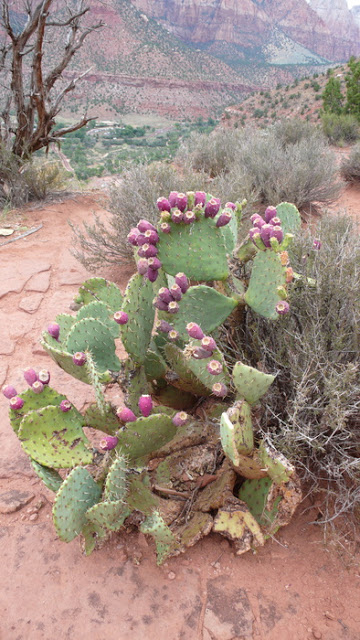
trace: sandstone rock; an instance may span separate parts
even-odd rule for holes
[[[21,300],[19,304],[19,308],[31,314],[36,312],[40,305],[43,299],[44,295],[40,293],[36,293],[34,294],[26,297],[22,299]]]
[[[20,491],[13,489],[5,492],[0,493],[0,513],[6,514],[15,512],[19,510],[27,504],[34,498],[34,494],[26,491]]]
[[[47,291],[50,285],[50,281],[51,275],[50,271],[46,271],[34,275],[30,279],[25,286],[25,291],[43,292]]]
[[[5,313],[0,313],[0,324],[1,328],[0,335],[0,355],[10,355],[13,353],[15,346],[14,341],[11,339],[10,330],[8,319]]]
[[[16,340],[22,337],[27,334],[32,330],[35,323],[35,318],[29,318],[28,314],[21,311],[19,312],[10,313],[7,317],[7,321],[9,326],[9,332],[12,339]]]
[[[51,266],[48,262],[39,260],[37,261],[23,259],[25,260],[18,260],[15,266],[13,263],[10,271],[5,259],[3,263],[0,267],[0,299],[7,294],[13,292],[20,293],[23,289],[25,285],[34,275],[50,270]]]

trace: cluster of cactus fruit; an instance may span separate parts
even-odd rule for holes
[[[127,237],[134,248],[137,271],[129,281],[123,296],[116,285],[101,278],[92,278],[79,287],[76,315],[59,314],[43,334],[42,347],[65,372],[94,388],[94,401],[82,414],[68,399],[49,386],[50,372],[27,369],[24,374],[30,389],[20,394],[9,384],[2,391],[10,401],[10,422],[39,477],[56,495],[52,514],[58,537],[67,542],[82,534],[86,553],[92,552],[97,542],[113,531],[136,526],[155,540],[159,563],[183,551],[213,530],[233,541],[237,554],[260,545],[290,518],[301,496],[294,467],[265,440],[257,440],[253,420],[254,409],[275,377],[239,362],[232,366],[220,348],[219,327],[236,320],[238,310],[247,306],[273,321],[288,310],[288,286],[293,277],[286,250],[301,222],[296,206],[284,202],[252,217],[253,229],[239,246],[238,239],[244,203],[228,203],[222,208],[219,200],[204,192],[174,193],[157,201],[160,217],[157,227],[142,219]],[[124,405],[116,406],[107,399],[107,391],[115,386],[124,393]],[[120,359],[116,353],[118,337],[128,356]],[[91,428],[87,437],[84,427]]]

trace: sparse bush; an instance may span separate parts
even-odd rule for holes
[[[341,114],[339,115],[331,113],[323,113],[321,117],[323,132],[332,144],[337,144],[352,143],[359,139],[360,135],[360,126],[358,121],[355,116],[348,114]]]
[[[298,235],[289,252],[291,266],[304,277],[293,286],[289,301],[292,313],[272,326],[268,321],[258,318],[248,309],[243,327],[238,327],[235,342],[242,359],[249,364],[261,363],[265,371],[279,370],[276,380],[267,394],[263,410],[265,414],[263,424],[278,448],[292,459],[305,480],[309,481],[310,491],[324,490],[324,497],[330,513],[339,515],[360,507],[360,410],[360,332],[360,238],[354,222],[349,216],[324,216],[316,231],[316,237],[322,241],[320,250],[313,249],[314,229]]]
[[[29,200],[39,200],[43,199],[51,192],[63,190],[66,181],[67,175],[66,171],[59,161],[41,158],[37,159],[33,158],[32,161],[25,165],[22,170],[23,176],[29,191]]]
[[[352,149],[348,158],[342,160],[340,171],[342,178],[348,182],[360,182],[360,144],[358,143]]]
[[[205,171],[210,177],[214,177],[225,171],[229,171],[234,162],[238,152],[238,145],[242,138],[243,134],[232,129],[223,129],[212,132],[209,136],[193,133],[188,140],[180,147],[177,158],[183,166],[189,163],[194,171]]]
[[[287,118],[279,121],[274,125],[273,130],[276,138],[280,141],[284,148],[289,145],[297,143],[304,139],[308,139],[318,135],[316,127],[310,123],[296,118]]]
[[[20,170],[20,166],[18,158],[9,150],[2,145],[0,145],[0,205],[5,206],[8,204],[15,207],[21,206],[29,200],[29,195],[27,186],[23,175]]]

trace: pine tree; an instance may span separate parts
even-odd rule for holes
[[[341,91],[341,84],[339,79],[332,77],[330,77],[329,81],[328,81],[322,94],[323,104],[323,111],[329,113],[333,113],[339,115],[343,112],[343,104],[344,98]]]

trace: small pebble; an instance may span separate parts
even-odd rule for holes
[[[34,521],[38,519],[39,515],[38,513],[34,513],[30,515],[29,518],[30,521]]]
[[[313,635],[316,640],[321,640],[322,637],[322,633],[321,632],[317,630],[313,630]]]
[[[176,578],[176,574],[172,571],[171,570],[168,574],[168,579],[170,580],[174,580]]]
[[[324,616],[330,620],[335,620],[335,614],[334,616],[331,612],[327,611],[326,611],[324,615],[326,615]]]

